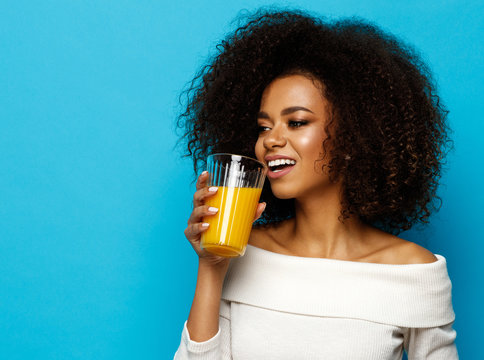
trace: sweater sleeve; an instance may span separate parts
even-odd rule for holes
[[[416,328],[408,329],[404,336],[404,345],[408,355],[408,360],[458,360],[458,355],[455,343],[456,333],[452,326],[453,322],[440,327],[424,328]]]
[[[190,336],[185,322],[180,345],[174,357],[174,360],[227,360],[232,359],[231,350],[230,327],[230,303],[221,299],[221,306],[219,320],[219,331],[214,337],[203,342],[196,342],[190,339]]]

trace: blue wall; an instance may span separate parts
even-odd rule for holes
[[[35,1],[3,1],[0,17],[0,359],[169,359],[174,354],[192,298],[196,273],[196,257],[182,234],[192,205],[191,164],[172,149],[177,139],[172,122],[180,110],[177,96],[227,31],[239,10],[255,8],[274,1],[167,1]],[[480,339],[483,310],[482,232],[478,229],[483,223],[481,180],[483,176],[482,145],[484,24],[482,1],[393,1],[327,0],[278,3],[300,7],[332,17],[356,15],[372,20],[418,47],[439,81],[442,98],[450,109],[456,150],[450,154],[440,190],[444,205],[427,228],[413,230],[401,235],[447,257],[453,288],[460,357],[476,358],[483,353]]]

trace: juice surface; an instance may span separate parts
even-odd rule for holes
[[[262,189],[258,188],[249,188],[219,187],[217,193],[206,200],[205,204],[219,209],[218,214],[204,217],[203,221],[210,224],[209,228],[202,235],[201,242],[201,246],[207,250],[215,254],[226,257],[234,257],[243,255],[249,237],[258,203]]]

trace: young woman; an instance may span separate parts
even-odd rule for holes
[[[451,291],[445,258],[395,235],[419,222],[426,223],[433,209],[442,161],[449,143],[445,119],[446,111],[439,102],[428,70],[411,48],[367,22],[353,19],[329,23],[300,12],[268,12],[257,13],[219,45],[219,54],[193,81],[187,110],[180,119],[186,129],[185,138],[197,172],[209,153],[226,152],[251,156],[268,165],[269,172],[245,256],[231,260],[214,256],[199,248],[200,236],[208,227],[201,219],[217,212],[203,203],[218,190],[205,186],[208,175],[205,171],[198,178],[192,211],[185,234],[199,257],[198,276],[194,299],[175,359],[401,359],[405,350],[409,359],[457,359]]]

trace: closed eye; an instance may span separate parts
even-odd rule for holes
[[[297,128],[306,125],[308,122],[309,121],[301,120],[290,120],[288,123],[289,127],[295,127]]]

